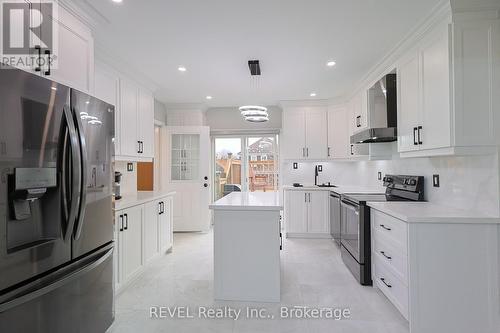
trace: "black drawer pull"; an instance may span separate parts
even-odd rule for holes
[[[380,252],[386,259],[390,260],[393,258],[390,256],[386,255],[385,251],[380,251]]]
[[[387,227],[383,224],[380,224],[380,227],[384,228],[385,230],[389,231],[393,230],[391,228]]]
[[[392,285],[389,284],[385,282],[385,278],[380,278],[380,279],[388,288],[392,288]]]

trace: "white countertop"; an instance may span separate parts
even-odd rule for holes
[[[262,211],[264,210],[269,211],[282,210],[283,208],[279,196],[279,192],[233,192],[218,200],[209,206],[210,209],[217,210],[249,210]]]
[[[138,205],[158,199],[165,197],[174,195],[177,192],[165,190],[161,191],[140,191],[133,193],[129,193],[123,194],[121,199],[115,201],[115,211],[127,208]]]
[[[500,223],[500,217],[481,215],[480,213],[448,207],[426,202],[367,202],[367,205],[374,209],[394,217],[408,223],[484,223],[491,224]]]
[[[325,191],[334,192],[338,194],[353,193],[385,193],[385,188],[381,186],[379,187],[373,187],[346,185],[337,185],[337,187],[318,187],[313,184],[303,184],[303,187],[294,187],[290,185],[283,186],[284,191],[285,190],[310,191]]]

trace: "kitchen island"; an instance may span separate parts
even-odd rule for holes
[[[215,300],[221,300],[267,302],[280,302],[280,253],[281,241],[280,212],[283,208],[280,201],[278,192],[233,192],[209,206],[214,211],[214,284]]]

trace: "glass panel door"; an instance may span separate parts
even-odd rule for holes
[[[239,137],[233,138],[226,137],[228,138],[215,138],[215,144],[214,191],[214,199],[217,200],[230,193],[235,191],[239,192],[243,190],[242,175],[242,138]]]
[[[171,173],[171,181],[186,181],[197,180],[199,177],[199,164],[200,142],[200,134],[172,134],[172,140]]]
[[[248,182],[247,186],[247,190],[251,192],[260,191],[276,191],[278,188],[278,154],[276,136],[258,136],[254,137],[248,137],[246,147],[246,162],[247,178]]]

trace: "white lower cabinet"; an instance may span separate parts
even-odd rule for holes
[[[157,257],[163,254],[172,248],[172,242],[173,238],[172,229],[172,197],[164,197],[159,199],[115,212],[115,256],[114,260],[115,270],[115,290],[119,291],[128,282],[141,273],[144,266]]]
[[[497,333],[500,326],[500,299],[493,295],[499,295],[500,267],[500,255],[498,251],[500,244],[500,227],[494,223],[433,221],[417,223],[408,223],[371,208],[372,258],[372,278],[374,287],[380,290],[409,322],[410,333],[448,332],[461,333],[476,332]]]
[[[329,237],[329,191],[285,190],[285,204],[284,211],[287,237]]]

